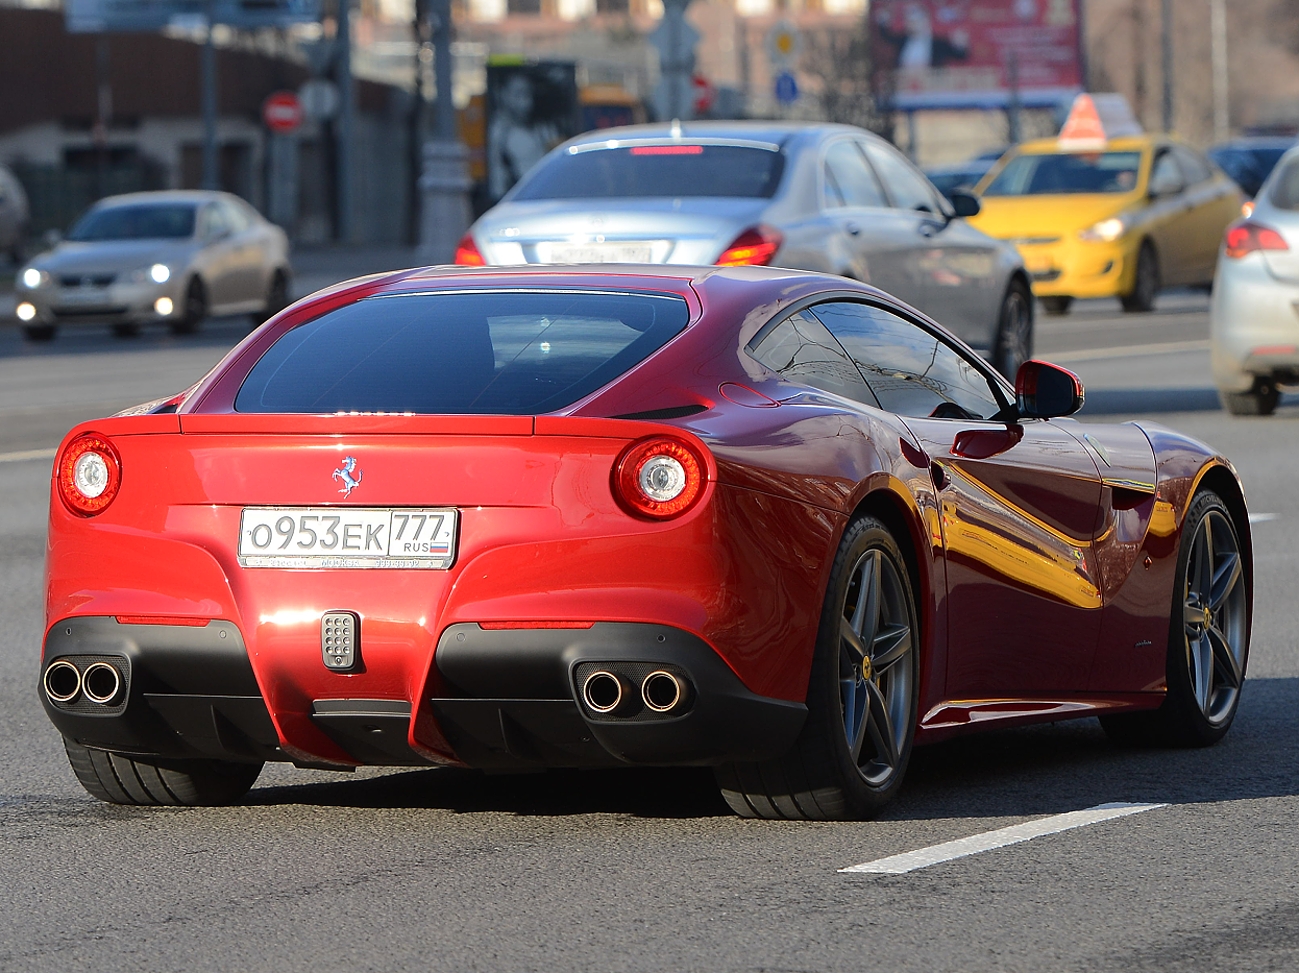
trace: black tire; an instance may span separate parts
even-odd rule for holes
[[[1245,416],[1267,416],[1275,413],[1280,397],[1280,392],[1275,383],[1270,377],[1260,377],[1255,379],[1254,385],[1249,391],[1242,393],[1219,392],[1224,408],[1231,414]]]
[[[144,760],[106,751],[87,748],[65,738],[64,743],[70,764],[79,781],[88,793],[106,803],[128,805],[195,806],[223,806],[235,803],[247,793],[262,770],[262,763],[241,763],[212,760]]]
[[[1069,296],[1048,296],[1039,298],[1046,313],[1051,316],[1063,316],[1068,314],[1071,308],[1074,298]]]
[[[192,334],[198,331],[208,314],[208,307],[206,290],[200,278],[194,277],[187,283],[181,316],[171,322],[169,326],[173,334]]]
[[[1102,717],[1100,722],[1111,739],[1124,744],[1202,747],[1217,743],[1229,730],[1238,708],[1246,671],[1251,623],[1251,565],[1246,561],[1231,513],[1214,491],[1203,488],[1193,499],[1186,516],[1178,552],[1167,655],[1167,693],[1158,710]],[[1201,598],[1202,590],[1212,594]]]
[[[43,324],[39,325],[24,325],[21,329],[23,335],[27,340],[35,342],[46,342],[50,341],[55,337],[56,331],[56,326],[49,324]]]
[[[1135,279],[1132,291],[1128,294],[1119,296],[1124,311],[1130,313],[1144,313],[1153,310],[1156,297],[1160,289],[1160,279],[1157,255],[1152,244],[1148,240],[1143,242],[1139,251]]]
[[[111,326],[114,336],[120,338],[131,338],[138,337],[140,333],[140,325],[132,323],[118,323]]]
[[[808,717],[794,747],[783,757],[759,763],[731,764],[717,768],[716,777],[724,799],[740,816],[798,820],[862,819],[873,815],[893,797],[903,780],[914,737],[918,692],[919,630],[911,581],[903,554],[885,525],[867,516],[850,524],[839,546],[829,582],[807,692]]]
[[[277,270],[273,276],[267,295],[266,303],[262,311],[254,316],[258,324],[265,322],[289,305],[289,279],[287,273],[283,270]]]
[[[1034,336],[1033,327],[1033,298],[1029,288],[1021,279],[1017,278],[1010,283],[1000,308],[996,341],[994,348],[993,366],[1013,383],[1020,365],[1032,357]]]

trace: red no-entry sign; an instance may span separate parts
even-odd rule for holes
[[[273,133],[288,133],[294,131],[301,125],[303,118],[303,109],[297,94],[290,91],[282,91],[271,94],[264,102],[262,113],[264,123]]]

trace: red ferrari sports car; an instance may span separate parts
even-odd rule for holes
[[[71,430],[53,472],[40,695],[80,781],[93,796],[120,804],[211,804],[240,800],[268,759],[312,767],[453,765],[496,770],[639,765],[712,765],[726,800],[742,816],[844,819],[869,815],[899,788],[913,745],[987,727],[1096,715],[1116,738],[1205,746],[1225,734],[1239,705],[1251,626],[1252,552],[1245,498],[1229,461],[1203,445],[1154,424],[1082,425],[1071,419],[1084,394],[1071,372],[1029,360],[1012,387],[940,326],[880,291],[838,277],[764,268],[419,269],[350,282],[297,303],[249,336],[191,391]]]

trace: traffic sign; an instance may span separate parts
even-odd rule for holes
[[[781,104],[788,105],[798,100],[799,92],[796,77],[791,73],[787,71],[779,73],[775,79],[774,92],[776,100]]]
[[[691,78],[693,94],[692,108],[696,117],[705,115],[714,105],[717,94],[717,90],[708,79],[701,75],[695,74]]]
[[[297,94],[290,91],[281,91],[269,95],[263,104],[262,115],[264,123],[273,133],[284,134],[293,132],[301,125],[303,118],[303,108]]]
[[[766,36],[766,47],[771,62],[778,66],[786,66],[796,61],[801,50],[802,42],[801,36],[794,24],[788,20],[779,20],[771,27]]]

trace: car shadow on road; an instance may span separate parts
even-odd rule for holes
[[[1130,748],[1111,743],[1095,719],[994,731],[916,749],[900,796],[880,816],[889,821],[1049,814],[1112,802],[1199,803],[1299,795],[1299,777],[1293,770],[1299,757],[1299,679],[1249,679],[1235,726],[1219,745],[1203,749]],[[526,775],[488,775],[473,771],[441,768],[397,773],[365,779],[257,788],[244,801],[250,805],[307,805],[364,808],[418,808],[556,816],[611,813],[672,820],[730,815],[707,768],[640,768],[594,771],[555,771]]]

